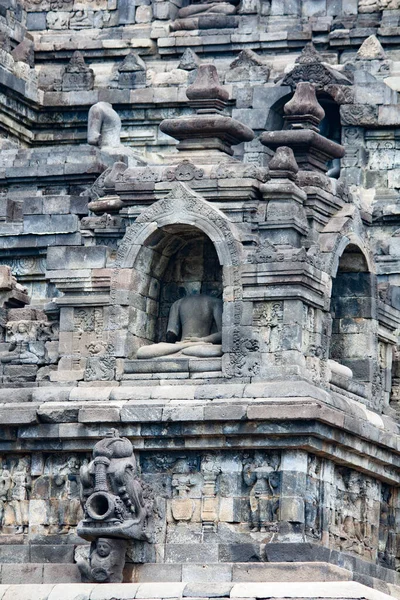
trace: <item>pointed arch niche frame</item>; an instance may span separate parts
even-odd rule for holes
[[[177,182],[166,197],[157,201],[148,208],[144,209],[133,224],[128,227],[119,247],[111,279],[110,299],[111,305],[110,332],[116,356],[127,358],[118,339],[124,336],[119,321],[119,306],[135,305],[135,296],[140,292],[134,286],[130,285],[132,272],[145,274],[139,260],[141,249],[152,234],[164,227],[174,225],[192,226],[204,233],[213,243],[222,269],[223,305],[222,345],[224,354],[222,362],[225,377],[244,376],[246,371],[248,347],[254,352],[255,348],[243,337],[241,329],[242,313],[242,289],[241,272],[242,256],[240,237],[235,227],[220,210],[216,208],[182,182]],[[252,371],[257,369],[256,357],[252,356]]]

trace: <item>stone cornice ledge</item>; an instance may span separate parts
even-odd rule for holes
[[[390,417],[372,412],[360,403],[335,393],[328,393],[304,381],[248,384],[198,385],[177,385],[101,387],[47,387],[24,390],[25,401],[10,402],[14,390],[0,389],[0,416],[2,424],[2,451],[11,451],[30,448],[37,451],[54,450],[86,451],[92,448],[93,440],[103,436],[111,426],[117,426],[122,434],[130,438],[136,450],[149,451],[163,451],[179,448],[190,450],[253,447],[292,449],[301,448],[357,469],[395,485],[400,485],[400,438],[397,425]]]
[[[155,583],[97,584],[80,584],[6,585],[0,585],[0,600],[61,600],[98,600],[155,599],[177,599],[194,597],[190,590],[193,584],[166,582]],[[215,597],[215,587],[224,588],[218,589],[220,598],[242,598],[246,599],[271,598],[321,599],[378,600],[391,600],[391,596],[353,581],[316,582],[289,582],[255,582],[216,584],[203,582],[202,599]],[[396,586],[392,586],[394,592]],[[209,589],[209,595],[205,592]]]

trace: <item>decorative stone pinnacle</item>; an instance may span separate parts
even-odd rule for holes
[[[198,67],[197,75],[195,81],[187,89],[186,94],[192,106],[196,108],[201,108],[214,110],[223,108],[229,97],[228,92],[220,83],[217,71],[215,66],[211,64],[203,64]]]
[[[277,148],[275,153],[269,164],[270,176],[273,177],[286,177],[290,179],[294,179],[296,175],[299,170],[293,151],[290,147],[282,146]]]
[[[217,155],[219,160],[224,156],[231,156],[233,152],[230,146],[246,141],[251,141],[254,137],[253,131],[248,127],[228,116],[223,114],[223,110],[229,97],[227,90],[221,86],[215,66],[211,64],[205,64],[198,67],[197,76],[193,84],[188,87],[186,94],[189,100],[189,105],[196,110],[196,114],[181,117],[174,119],[166,119],[160,123],[160,130],[179,140],[178,150],[191,153],[195,152],[204,159],[205,151],[214,151],[214,161]],[[206,160],[211,160],[208,153]]]
[[[371,35],[363,42],[358,51],[356,56],[356,60],[382,60],[386,58],[385,52],[380,42],[375,35]]]
[[[136,53],[132,50],[124,59],[118,68],[118,72],[127,72],[146,71],[146,66],[142,58]]]
[[[303,64],[322,63],[322,57],[318,51],[315,48],[312,42],[306,44],[300,55],[295,62],[299,64]]]
[[[265,67],[267,66],[263,60],[253,51],[247,48],[242,50],[239,55],[235,58],[231,64],[229,65],[230,69],[246,66],[260,66]]]
[[[79,72],[89,70],[89,68],[85,62],[85,60],[81,52],[77,50],[73,53],[71,58],[69,62],[65,67],[66,71],[71,72]]]
[[[199,67],[201,63],[200,59],[194,51],[189,47],[185,49],[185,50],[181,58],[178,68],[181,69],[191,71]]]
[[[296,87],[295,93],[290,101],[286,103],[284,107],[285,119],[287,123],[291,124],[291,128],[300,127],[309,129],[316,128],[325,115],[324,111],[317,99],[314,86],[307,82],[299,82]]]

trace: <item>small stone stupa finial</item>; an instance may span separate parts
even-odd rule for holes
[[[290,147],[285,146],[281,146],[276,149],[276,151],[269,164],[270,174],[271,178],[286,178],[294,180],[299,170],[293,151]]]
[[[298,82],[295,92],[291,100],[284,105],[285,122],[291,129],[295,128],[312,129],[316,130],[319,124],[325,115],[324,111],[317,99],[314,86],[307,82]]]
[[[187,88],[186,95],[189,100],[189,104],[202,112],[213,112],[222,110],[225,106],[229,98],[228,92],[220,83],[216,67],[212,64],[203,64],[198,67],[197,75],[195,81]]]
[[[302,51],[300,55],[295,62],[298,64],[307,64],[322,63],[322,57],[318,51],[317,51],[312,42],[306,44]]]
[[[178,68],[183,70],[192,71],[195,69],[197,69],[201,62],[199,58],[195,52],[189,47],[184,51],[179,64]]]
[[[196,79],[187,89],[186,94],[189,100],[188,104],[197,111],[194,114],[173,119],[166,119],[159,124],[161,131],[179,140],[178,151],[191,153],[190,159],[196,155],[196,161],[211,160],[210,152],[214,152],[214,160],[220,160],[232,156],[233,152],[230,146],[246,141],[250,141],[255,137],[253,132],[249,127],[222,113],[230,96],[227,91],[220,83],[215,65],[209,64],[203,64],[198,67]]]
[[[327,161],[344,157],[344,148],[340,145],[325,137],[320,133],[318,127],[325,114],[317,99],[314,85],[307,82],[298,82],[293,97],[284,107],[284,128],[280,131],[264,132],[260,138],[262,144],[277,152],[277,156],[270,162],[271,176],[274,164],[278,164],[278,159],[283,159],[282,146],[291,148],[300,170],[313,170],[327,173]],[[285,151],[288,160],[287,149]],[[279,178],[282,175],[274,175]]]

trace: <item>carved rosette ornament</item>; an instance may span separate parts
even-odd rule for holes
[[[142,485],[138,478],[138,470],[131,442],[126,438],[121,438],[114,428],[107,436],[96,444],[93,451],[93,460],[87,465],[82,466],[80,471],[81,485],[81,501],[84,512],[84,518],[78,525],[77,532],[84,539],[91,541],[89,559],[79,558],[78,563],[83,581],[106,582],[121,582],[123,569],[125,562],[125,554],[129,541],[134,540],[150,541],[146,530],[149,508],[144,499]]]

